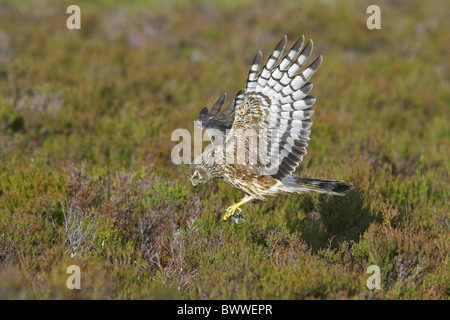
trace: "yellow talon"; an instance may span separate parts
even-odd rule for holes
[[[226,209],[226,213],[224,214],[223,219],[225,221],[232,216],[233,216],[236,210],[240,210],[239,209],[240,204],[234,204]]]
[[[223,219],[225,221],[227,220],[235,214],[236,210],[240,210],[239,207],[243,204],[253,199],[253,197],[248,197],[248,196],[246,197],[236,204],[231,205],[231,206],[226,209],[226,213],[224,214]]]

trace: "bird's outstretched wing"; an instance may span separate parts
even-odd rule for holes
[[[232,115],[235,109],[234,100],[226,107],[224,109],[222,108],[227,96],[225,92],[215,103],[209,110],[208,107],[204,107],[199,114],[197,120],[202,128],[210,128],[217,129],[224,132],[232,127],[233,121],[233,117]]]
[[[260,72],[261,56],[261,51],[255,57],[249,73],[241,104],[236,104],[232,129],[227,137],[227,141],[233,138],[239,130],[256,129],[268,129],[267,150],[270,159],[276,159],[277,165],[277,170],[269,175],[280,180],[294,172],[306,153],[307,142],[311,131],[312,120],[310,118],[314,112],[312,107],[316,99],[308,94],[314,86],[309,81],[322,62],[322,56],[320,56],[307,67],[303,69],[312,52],[313,44],[311,40],[303,47],[304,35],[297,41],[286,55],[282,57],[288,37],[284,36]]]
[[[221,142],[225,140],[226,131],[231,129],[233,124],[235,107],[242,104],[244,100],[244,90],[240,90],[236,95],[235,99],[229,104],[224,108],[223,107],[227,94],[225,93],[218,99],[209,110],[208,107],[204,107],[200,112],[197,119],[197,126],[203,129],[207,129],[206,133],[211,133],[210,138],[213,144],[215,140],[215,134],[222,134],[223,136]],[[214,131],[209,131],[210,129],[217,130],[217,133],[212,132]]]

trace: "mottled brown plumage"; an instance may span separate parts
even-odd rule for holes
[[[314,112],[312,107],[315,101],[314,97],[308,95],[312,88],[312,83],[308,82],[323,61],[321,55],[307,67],[303,68],[311,54],[313,45],[311,39],[303,48],[304,36],[297,41],[286,55],[282,57],[287,40],[285,35],[260,71],[261,51],[256,55],[249,73],[245,89],[238,92],[234,100],[220,113],[227,94],[222,95],[209,111],[206,107],[199,113],[198,124],[210,133],[212,143],[202,154],[195,159],[191,169],[191,182],[195,187],[199,183],[204,183],[216,178],[220,178],[246,194],[245,198],[228,208],[223,220],[238,216],[240,205],[253,199],[266,200],[266,196],[273,196],[284,193],[303,193],[311,191],[344,196],[345,191],[352,187],[352,183],[344,180],[326,180],[302,178],[292,175],[306,153],[312,122],[310,118]]]

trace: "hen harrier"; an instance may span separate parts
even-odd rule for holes
[[[322,63],[322,56],[320,56],[306,68],[302,69],[312,52],[313,44],[312,39],[303,47],[304,35],[297,41],[286,55],[282,57],[288,37],[284,36],[260,72],[260,68],[262,53],[258,52],[250,69],[245,89],[238,92],[234,100],[220,113],[227,94],[223,94],[209,110],[206,106],[198,115],[198,125],[209,130],[214,129],[216,133],[210,134],[211,144],[203,153],[196,158],[191,166],[191,183],[195,187],[200,183],[205,183],[216,178],[221,178],[232,186],[244,192],[246,196],[240,201],[230,206],[224,215],[223,220],[230,218],[237,221],[241,215],[240,205],[252,200],[266,200],[266,197],[286,193],[305,193],[310,191],[341,196],[354,185],[346,180],[327,180],[303,178],[292,175],[306,153],[307,142],[311,131],[314,97],[308,95],[313,86],[309,80]],[[258,137],[259,146],[248,142],[248,137]],[[239,156],[242,152],[244,156],[239,162]]]

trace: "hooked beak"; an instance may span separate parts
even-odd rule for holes
[[[197,184],[195,184],[190,178],[190,181],[191,183],[195,190],[197,188]]]

